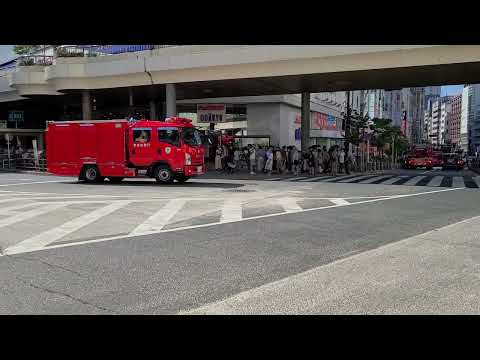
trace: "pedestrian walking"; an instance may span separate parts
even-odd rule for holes
[[[257,168],[257,172],[262,172],[264,168],[265,156],[265,151],[262,146],[259,146],[256,153]]]
[[[298,151],[295,146],[293,146],[292,153],[293,171],[296,177],[297,175],[298,177],[300,166],[299,167],[300,160],[299,155],[300,155]]]
[[[280,147],[277,147],[275,153],[275,164],[276,170],[278,174],[281,174],[282,169],[281,169],[283,158],[282,160],[282,155]]]
[[[330,172],[331,176],[337,176],[338,162],[338,155],[337,148],[338,147],[334,146],[331,148],[332,150],[330,153]]]
[[[343,148],[341,148],[338,156],[339,162],[339,172],[342,173],[345,171],[345,152]]]
[[[303,152],[302,155],[302,171],[303,173],[309,171],[309,166],[308,164],[309,156],[308,152]]]
[[[308,155],[308,159],[309,175],[314,176],[315,174],[315,163],[314,148],[310,148],[310,151]]]
[[[273,149],[271,148],[269,148],[266,155],[267,157],[267,159],[264,172],[265,170],[266,174],[267,172],[271,175],[273,167]]]
[[[233,156],[234,163],[236,167],[239,166],[240,160],[240,150],[237,148],[235,148],[234,153],[234,158]]]
[[[216,171],[220,171],[222,168],[222,151],[221,147],[217,147],[215,158],[215,169]]]
[[[287,153],[286,146],[283,146],[281,150],[281,153],[282,157],[280,169],[283,174],[286,171],[287,167],[286,162],[287,164]]]
[[[256,153],[255,146],[253,145],[251,145],[249,151],[250,169],[250,173],[251,175],[255,175],[256,174],[254,170],[256,162]]]
[[[322,153],[322,160],[324,174],[325,172],[326,174],[329,169],[329,165],[330,157],[328,152],[326,146],[323,146]]]

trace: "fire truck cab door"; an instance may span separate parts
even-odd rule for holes
[[[152,162],[155,157],[155,148],[153,144],[153,139],[152,128],[147,128],[139,127],[130,129],[130,150],[131,148],[130,160],[134,165],[139,166],[147,166],[152,163]]]

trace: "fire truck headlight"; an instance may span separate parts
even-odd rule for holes
[[[191,155],[187,153],[185,153],[185,165],[191,165]]]

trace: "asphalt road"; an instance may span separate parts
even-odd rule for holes
[[[480,193],[477,175],[468,171],[451,172],[416,170],[398,170],[379,174],[350,177],[251,177],[247,180],[208,176],[182,185],[160,186],[148,179],[128,180],[121,184],[85,185],[71,178],[0,173],[0,314],[109,314],[245,313],[407,313],[478,312],[477,248],[475,233],[461,228],[446,236],[442,227],[479,216]],[[416,286],[415,279],[421,279],[435,288],[439,301],[419,301],[434,290]],[[439,240],[446,238],[440,251],[433,241],[425,242],[425,233],[434,229]],[[431,271],[421,264],[435,254]],[[454,268],[450,256],[454,256],[455,264],[470,264],[470,268]],[[406,274],[391,266],[394,257]],[[351,269],[339,268],[338,261],[347,261]],[[450,276],[439,278],[425,276],[433,272]],[[372,272],[384,274],[384,279],[372,278]],[[446,243],[457,238],[464,239],[464,243]],[[422,256],[409,249],[419,249],[426,255]],[[326,294],[335,294],[334,300],[325,298]],[[470,220],[469,228],[476,226],[475,220]],[[354,275],[351,282],[341,281]],[[347,301],[354,294],[357,301]]]

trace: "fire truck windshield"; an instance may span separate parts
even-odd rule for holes
[[[182,132],[183,136],[183,139],[186,144],[192,146],[198,146],[202,145],[201,135],[200,134],[198,130],[194,128],[184,128]]]

